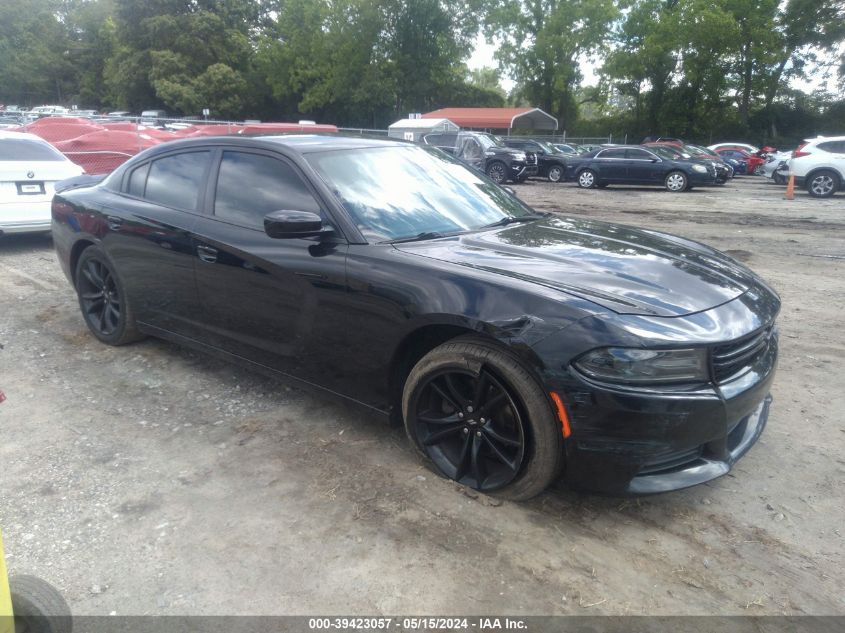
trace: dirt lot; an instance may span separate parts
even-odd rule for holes
[[[799,192],[794,202],[782,201],[783,189],[746,177],[724,187],[677,194],[641,189],[585,190],[535,181],[517,187],[519,195],[537,207],[670,231],[725,249],[765,276],[782,293],[782,355],[770,425],[759,443],[726,478],[691,490],[638,500],[608,499],[556,489],[527,504],[499,504],[467,494],[422,468],[406,447],[403,433],[363,413],[154,339],[119,350],[103,346],[88,335],[48,239],[41,236],[0,240],[0,384],[9,400],[0,406],[0,521],[12,572],[38,574],[61,588],[76,614],[313,614],[317,613],[560,614],[845,614],[845,505],[841,486],[845,472],[845,317],[845,195],[818,202]]]

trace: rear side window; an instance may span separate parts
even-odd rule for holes
[[[0,161],[65,161],[64,156],[57,150],[47,143],[31,140],[6,138],[8,139],[0,139]]]
[[[150,164],[144,196],[149,201],[166,206],[188,210],[196,210],[199,194],[210,159],[210,152],[206,151],[183,153],[162,158],[154,161]]]
[[[215,195],[214,212],[216,217],[242,225],[263,230],[263,217],[274,210],[292,210],[307,211],[320,214],[320,206],[303,181],[290,165],[278,159],[268,156],[243,152],[225,151],[221,160]]]
[[[649,160],[653,158],[653,155],[648,152],[644,150],[636,149],[628,149],[626,155],[628,159]]]
[[[819,143],[817,147],[827,152],[842,154],[845,154],[845,141],[830,141],[828,142]]]

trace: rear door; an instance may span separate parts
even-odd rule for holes
[[[190,231],[197,219],[214,153],[208,149],[172,153],[139,165],[125,174],[121,190],[105,203],[102,220],[106,231],[102,238],[104,247],[114,262],[139,320],[147,324],[186,336],[196,336],[198,301],[194,276],[194,263]]]
[[[845,181],[845,140],[840,141],[828,141],[819,143],[817,147],[828,153],[825,157],[838,172],[841,178]]]
[[[264,215],[283,208],[321,214],[325,225],[333,224],[326,209],[300,169],[286,158],[273,152],[235,148],[222,148],[209,186],[205,211],[193,229],[193,248],[204,338],[216,347],[285,373],[331,388],[340,376],[330,360],[337,356],[337,346],[347,334],[346,297],[346,241],[338,231],[327,237],[272,239],[263,230]]]

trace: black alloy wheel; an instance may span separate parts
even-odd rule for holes
[[[477,376],[468,371],[448,370],[430,377],[422,388],[415,410],[416,434],[426,454],[444,475],[462,484],[484,492],[495,490],[509,484],[518,475],[525,452],[525,436],[521,414],[510,391],[485,366]]]
[[[555,414],[549,397],[536,377],[513,351],[500,343],[473,335],[467,335],[446,342],[428,352],[412,369],[403,388],[402,411],[406,431],[412,443],[427,465],[439,474],[482,492],[513,500],[526,500],[542,492],[560,473],[564,463],[563,436],[560,422]]]
[[[119,326],[121,313],[121,304],[120,297],[114,277],[108,267],[102,262],[94,258],[89,258],[80,269],[80,275],[78,281],[78,287],[81,306],[87,322],[95,332],[103,336],[112,336]]]
[[[497,184],[502,184],[506,182],[507,178],[507,169],[504,163],[500,161],[495,161],[488,166],[487,173],[488,177]]]
[[[83,251],[76,266],[76,288],[80,307],[87,326],[99,341],[112,345],[122,345],[142,338],[136,327],[133,312],[125,294],[120,280],[105,254],[100,248],[93,246]]]

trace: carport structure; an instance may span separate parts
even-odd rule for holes
[[[507,130],[508,135],[514,128],[538,130],[558,130],[558,122],[556,118],[538,108],[527,107],[513,108],[467,108],[455,107],[436,110],[422,115],[422,119],[448,119],[463,128],[494,130]]]

